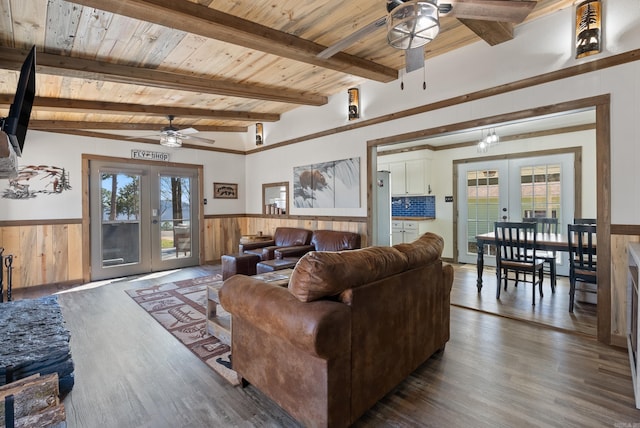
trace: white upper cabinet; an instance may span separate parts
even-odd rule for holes
[[[391,187],[392,195],[424,195],[428,193],[427,190],[425,163],[424,159],[413,160],[398,162],[392,162],[388,164],[391,175]]]

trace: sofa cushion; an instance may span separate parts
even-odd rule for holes
[[[306,245],[310,243],[312,231],[304,229],[287,227],[278,227],[275,232],[274,235],[275,246],[279,247],[286,246]]]
[[[395,248],[389,247],[368,247],[363,249],[351,250],[339,252],[327,252],[313,251],[304,255],[297,264],[292,274],[289,285],[289,291],[301,301],[308,302],[330,296],[334,296],[349,288],[354,288],[397,273],[407,269],[407,257]]]
[[[340,251],[360,248],[361,244],[361,239],[360,234],[344,231],[322,230],[317,230],[313,232],[311,240],[311,245],[313,245],[316,251]]]
[[[403,243],[392,246],[407,256],[408,268],[414,268],[425,264],[440,258],[444,247],[444,239],[440,236],[433,233],[427,232],[411,243]]]

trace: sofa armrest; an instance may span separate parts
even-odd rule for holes
[[[252,242],[254,243],[239,244],[239,252],[241,253],[245,251],[246,250],[251,250],[264,247],[276,245],[274,240],[267,240],[269,241]]]
[[[275,245],[270,245],[272,246],[267,246],[262,248],[261,258],[263,261],[267,260],[271,260],[275,258],[275,251],[282,247]]]
[[[300,257],[307,253],[307,252],[315,250],[315,247],[312,245],[299,245],[301,246],[283,247],[279,248],[275,250],[274,254],[276,259],[282,259],[286,257]]]
[[[253,324],[267,335],[274,335],[288,341],[299,349],[325,359],[341,355],[348,351],[351,341],[351,327],[350,308],[345,304],[334,301],[322,300],[306,303],[300,301],[285,288],[242,275],[235,275],[224,282],[219,294],[220,303],[232,316],[232,320],[236,317],[242,318],[246,322]]]

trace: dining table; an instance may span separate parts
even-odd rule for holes
[[[548,251],[569,252],[568,235],[565,233],[536,233],[536,250]],[[495,232],[489,232],[487,233],[476,235],[477,247],[477,288],[479,293],[481,291],[483,284],[482,276],[484,265],[484,248],[486,244],[495,244],[496,241]],[[593,244],[596,245],[595,238]]]

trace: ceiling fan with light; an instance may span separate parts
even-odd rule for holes
[[[214,144],[215,140],[199,137],[192,135],[199,132],[198,130],[192,127],[181,129],[176,128],[172,125],[172,121],[175,119],[175,115],[168,115],[167,118],[169,122],[168,126],[164,127],[156,134],[153,136],[159,135],[160,139],[160,144],[166,147],[181,147],[184,140],[191,140],[198,141],[210,144]],[[131,137],[128,139],[137,138],[141,138],[139,137]]]
[[[439,16],[444,15],[469,20],[477,20],[516,23],[522,22],[536,5],[537,1],[503,0],[461,0],[439,3],[435,0],[387,0],[386,6],[388,14],[365,26],[319,53],[316,57],[326,59],[347,48],[359,40],[386,24],[387,30],[387,41],[390,46],[406,51],[407,72],[424,67],[424,51],[423,46],[435,39],[439,32]]]

